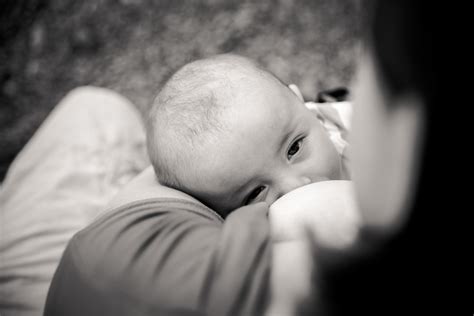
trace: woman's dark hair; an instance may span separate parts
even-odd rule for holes
[[[439,1],[382,0],[365,2],[364,39],[365,46],[373,57],[390,95],[394,96],[415,92],[422,100],[426,116],[426,128],[423,145],[420,151],[419,177],[414,194],[415,199],[407,221],[401,231],[389,240],[362,255],[360,250],[356,253],[339,253],[316,248],[315,258],[316,264],[315,283],[318,289],[312,312],[324,315],[342,315],[395,314],[399,315],[438,312],[446,303],[447,294],[448,267],[442,265],[448,260],[455,260],[446,250],[445,230],[439,229],[440,218],[454,216],[447,203],[452,203],[444,191],[447,184],[436,185],[443,174],[445,162],[440,162],[443,153],[450,150],[448,142],[455,142],[450,138],[446,139],[446,114],[452,92],[446,83],[448,70],[462,63],[448,58],[449,44],[449,30],[454,28],[449,20],[449,8],[442,6]],[[377,232],[367,230],[362,232],[362,239],[368,245],[377,238]]]

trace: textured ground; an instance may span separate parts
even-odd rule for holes
[[[319,90],[349,84],[354,72],[354,56],[358,42],[359,0],[279,0],[216,0],[194,1],[164,0],[103,0],[85,1],[63,0],[5,0],[0,3],[0,179],[2,179],[10,163],[54,106],[67,91],[77,86],[89,84],[107,87],[117,90],[132,100],[140,110],[144,111],[159,87],[170,73],[189,60],[216,53],[234,52],[256,59],[284,80],[298,84],[307,99],[313,99]]]

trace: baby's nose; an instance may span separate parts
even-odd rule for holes
[[[309,177],[305,176],[299,176],[297,177],[288,177],[282,180],[282,182],[279,194],[278,193],[278,198],[287,193],[300,187],[311,183],[311,179]]]

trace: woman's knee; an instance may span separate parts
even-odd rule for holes
[[[73,89],[62,99],[59,106],[79,108],[79,110],[88,112],[95,111],[113,110],[114,112],[123,111],[136,113],[137,112],[134,106],[127,98],[112,90],[106,88],[91,86],[82,86]]]

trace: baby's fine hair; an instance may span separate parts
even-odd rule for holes
[[[215,138],[218,131],[222,131],[225,127],[219,116],[226,107],[226,100],[232,97],[232,91],[234,83],[231,77],[235,79],[235,75],[242,79],[262,76],[277,79],[253,61],[244,57],[229,54],[225,54],[199,60],[186,64],[173,74],[160,91],[154,101],[146,120],[147,145],[149,156],[159,182],[164,185],[180,190],[184,189],[183,179],[193,173],[192,158],[202,144]]]

